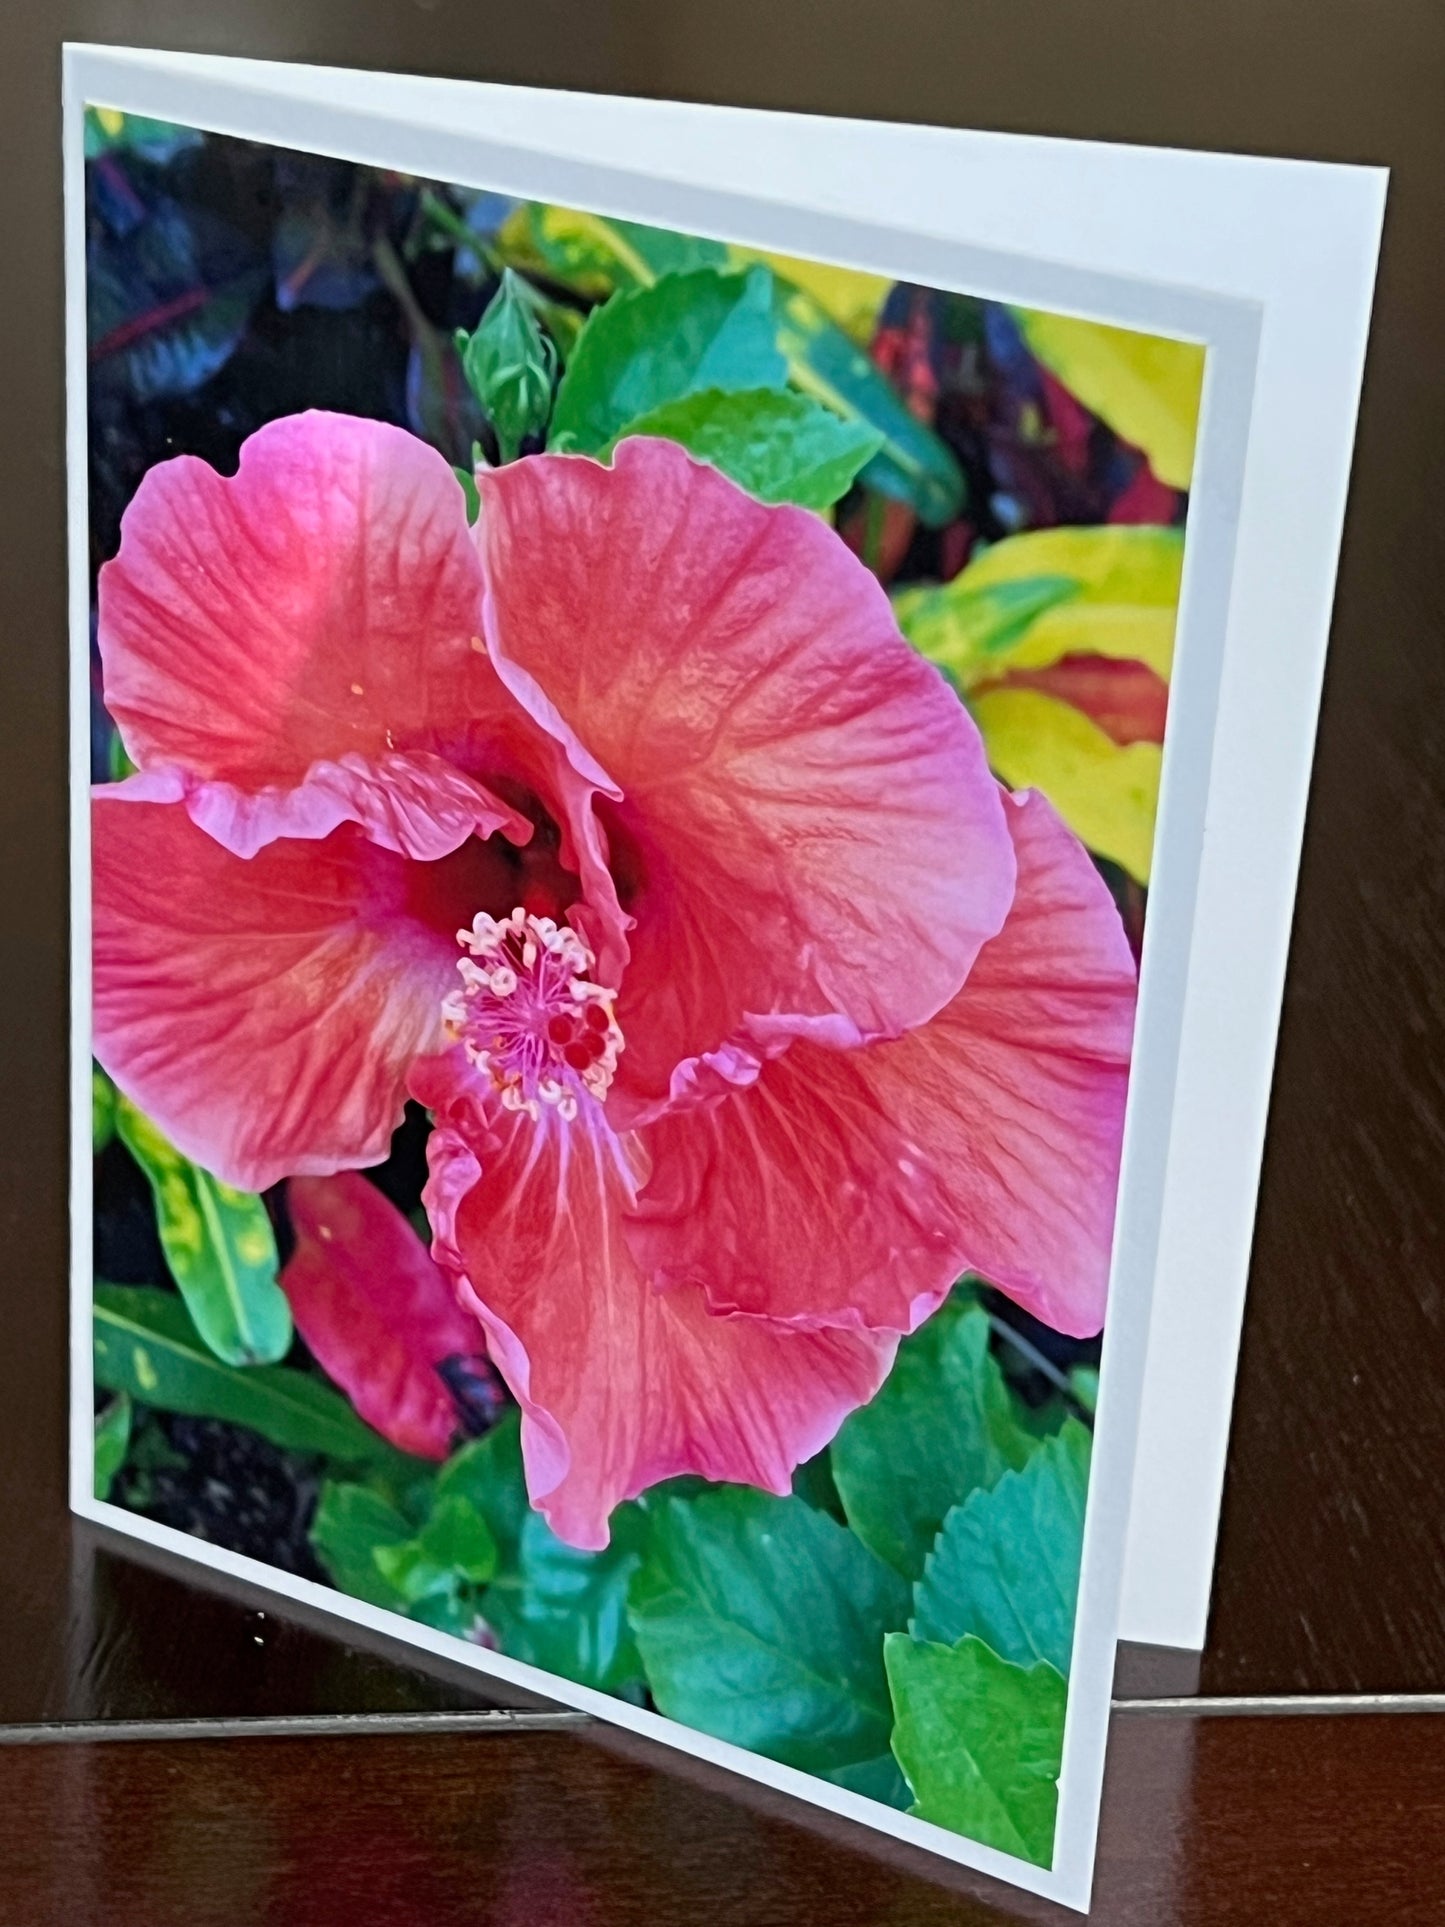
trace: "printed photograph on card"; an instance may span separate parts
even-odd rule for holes
[[[90,642],[94,1497],[118,1511],[692,1729],[1042,1869],[1052,1864],[1121,1158],[1206,349],[1196,342],[92,106],[83,115]]]

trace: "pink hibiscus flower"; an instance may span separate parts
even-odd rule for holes
[[[393,427],[312,413],[253,435],[231,480],[186,457],[146,476],[100,584],[100,638],[107,702],[140,773],[96,792],[94,807],[94,1047],[115,1080],[198,1163],[245,1188],[381,1161],[408,1092],[435,1112],[427,1202],[437,1253],[521,1407],[529,1494],[563,1538],[600,1547],[615,1504],[680,1471],[786,1491],[791,1475],[883,1381],[897,1344],[973,1269],[1063,1331],[1092,1334],[1103,1315],[1134,998],[1134,968],[1114,906],[1081,847],[1041,798],[1000,792],[963,705],[898,635],[883,591],[821,519],[758,502],[666,441],[624,442],[609,468],[580,457],[536,456],[484,476],[477,530],[441,457]]]

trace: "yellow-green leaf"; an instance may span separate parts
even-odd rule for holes
[[[546,271],[580,292],[599,298],[617,288],[649,285],[662,274],[707,266],[744,269],[759,262],[808,295],[854,340],[867,345],[893,282],[887,276],[657,228],[611,216],[535,202],[511,215],[498,238],[504,252],[519,263]]]
[[[946,585],[903,590],[895,599],[895,616],[908,639],[965,690],[1008,669],[1040,669],[1070,655],[1094,655],[1141,662],[1167,682],[1170,675],[1183,561],[1183,531],[1148,524],[1038,530],[1006,538],[986,549]]]
[[[497,238],[504,252],[519,263],[541,269],[580,293],[600,298],[617,289],[647,287],[665,273],[687,272],[700,267],[727,267],[730,250],[722,243],[576,209],[533,202],[510,217]]]
[[[394,1449],[360,1420],[339,1392],[312,1375],[283,1365],[240,1368],[222,1363],[200,1342],[185,1306],[174,1292],[141,1286],[115,1286],[97,1282],[94,1293],[93,1346],[96,1383],[108,1390],[126,1393],[156,1409],[247,1426],[283,1449],[325,1455],[345,1463],[396,1460]]]
[[[984,740],[991,767],[1010,788],[1039,788],[1090,850],[1119,864],[1140,883],[1148,881],[1162,758],[1160,746],[1143,741],[1121,747],[1078,709],[1028,688],[998,688],[973,698],[970,705]]]
[[[130,1438],[133,1410],[130,1394],[123,1390],[94,1420],[93,1495],[100,1500],[108,1499],[112,1483],[124,1461]]]
[[[93,1152],[97,1155],[109,1145],[115,1133],[115,1114],[116,1094],[115,1089],[108,1077],[96,1064],[92,1066],[92,1132]]]
[[[269,1219],[260,1197],[228,1187],[182,1155],[144,1113],[117,1091],[115,1117],[117,1132],[148,1178],[154,1195],[159,1235],[166,1260],[200,1336],[215,1356],[232,1365],[272,1364],[284,1356],[293,1340],[289,1305],[277,1282],[278,1254]]]
[[[1190,487],[1205,360],[1205,347],[1054,313],[1019,309],[1014,314],[1032,353],[1090,410],[1127,441],[1144,451],[1156,476],[1168,486],[1182,490]]]

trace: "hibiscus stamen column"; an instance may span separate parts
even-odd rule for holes
[[[501,921],[481,912],[456,937],[468,954],[457,961],[463,987],[443,1000],[443,1015],[452,1038],[461,1043],[470,1061],[492,1078],[504,1108],[540,1118],[542,1106],[553,1107],[563,1120],[572,1121],[584,1094],[601,1103],[610,1087],[624,1039],[613,1012],[612,993],[589,978],[595,959],[574,930],[517,908]]]

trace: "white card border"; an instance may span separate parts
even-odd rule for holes
[[[652,115],[675,168],[680,117],[731,120],[734,139],[751,141],[756,122],[789,123],[794,167],[819,130],[834,138],[842,124],[614,101],[216,60],[67,49],[67,232],[72,550],[72,637],[77,663],[88,661],[84,390],[83,208],[73,187],[83,171],[79,106],[81,99],[480,186],[493,186],[834,260],[886,266],[902,276],[1206,340],[1211,345],[1158,838],[1159,875],[1151,908],[1088,1523],[1054,1870],[1039,1869],[546,1673],[470,1647],[97,1502],[90,1496],[88,1028],[88,675],[72,678],[76,763],[74,866],[74,1178],[76,1291],[73,1507],[81,1514],[284,1595],[588,1710],[1072,1907],[1087,1905],[1107,1719],[1120,1575],[1177,1064],[1191,926],[1199,896],[1192,879],[1203,848],[1214,704],[1209,684],[1218,678],[1260,315],[1257,298],[1101,278],[1087,267],[892,228],[870,235],[833,211],[779,197],[788,172],[769,174],[771,207],[755,196],[747,209],[705,184],[658,177],[624,173],[535,144],[549,117],[576,128],[578,100],[610,116],[611,137],[630,114]],[[937,142],[996,143],[988,166],[1012,174],[1019,147],[1063,145],[851,125],[852,146],[906,133],[926,144],[929,169],[966,159]],[[532,145],[507,149],[450,126],[434,108],[443,96],[476,119],[482,107],[526,108]]]

